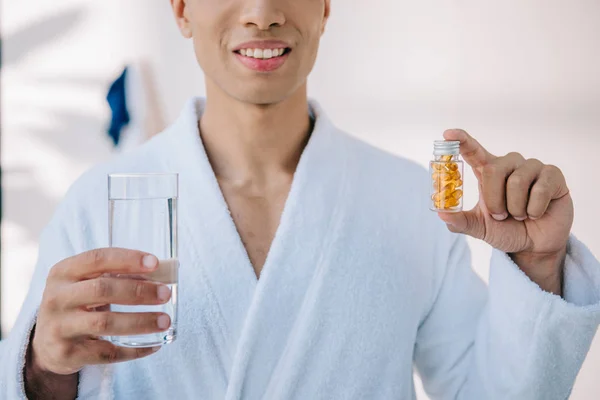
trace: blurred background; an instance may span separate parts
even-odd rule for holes
[[[333,12],[310,84],[310,95],[320,101],[338,126],[378,146],[426,165],[431,156],[432,144],[448,128],[464,128],[498,156],[514,150],[560,166],[567,177],[576,207],[575,233],[600,257],[600,237],[596,230],[600,223],[598,165],[600,146],[600,6],[599,0],[505,0],[500,2],[460,1],[333,0]],[[143,140],[175,119],[187,97],[204,94],[203,76],[195,60],[191,44],[179,36],[167,0],[27,0],[1,0],[2,69],[1,94],[2,231],[1,322],[3,336],[10,332],[27,290],[37,256],[38,235],[71,183],[86,169]],[[132,123],[122,146],[117,149],[106,132],[111,114],[106,101],[107,90],[127,65],[131,67]],[[592,400],[600,397],[600,340],[598,336],[578,380],[571,399]],[[487,280],[490,248],[471,240],[476,270]],[[467,207],[476,204],[475,180],[472,175],[467,177]]]

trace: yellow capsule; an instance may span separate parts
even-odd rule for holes
[[[463,196],[463,191],[459,189],[457,190],[456,190],[451,194],[453,199],[457,200],[457,201],[461,199]]]
[[[456,188],[457,187],[455,182],[451,182],[442,187],[441,191],[448,192],[451,194]]]
[[[457,169],[456,171],[450,172],[449,174],[452,180],[456,181],[461,179],[462,178],[460,173]]]
[[[452,181],[434,181],[433,184],[433,188],[436,192],[440,192],[444,190],[445,187],[452,183]]]
[[[460,202],[452,197],[448,198],[443,197],[439,194],[436,195],[434,195],[434,197],[433,202],[436,209],[440,209],[442,210],[457,206]]]
[[[438,191],[442,191],[443,189],[444,188],[450,184],[454,184],[452,183],[456,182],[451,179],[446,179],[448,180],[437,180],[433,182],[433,187]]]
[[[445,190],[439,193],[440,195],[443,199],[447,199],[452,198],[453,191],[451,190]]]
[[[438,171],[444,171],[445,169],[445,165],[440,163],[432,162],[432,164],[431,165],[433,170]]]
[[[441,156],[441,160],[444,162],[450,162],[452,160],[453,156],[451,155],[443,155],[445,156]]]
[[[452,198],[450,199],[449,199],[445,202],[445,206],[448,208],[450,208],[455,207],[459,205],[459,200]]]
[[[460,179],[459,179],[454,182],[457,189],[458,188],[459,188],[463,186],[463,181]]]
[[[452,181],[457,179],[460,178],[460,176],[457,178],[454,177],[454,172],[449,173],[445,172],[437,172],[432,175],[433,180],[448,181]]]
[[[440,195],[442,198],[446,196],[444,195],[446,191],[444,189],[445,186],[443,185],[439,185],[441,186],[434,187],[434,191],[433,192]]]
[[[443,193],[436,193],[432,195],[432,200],[437,203],[443,202],[442,201],[446,198],[443,195]],[[436,206],[437,208],[437,205]]]
[[[447,163],[445,166],[446,169],[450,171],[457,171],[458,169],[458,164],[456,163]]]
[[[445,172],[439,173],[437,172],[432,175],[433,180],[437,180],[449,182],[454,181],[461,178],[459,177],[455,177],[455,173],[453,172]]]

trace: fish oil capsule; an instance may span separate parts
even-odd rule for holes
[[[454,198],[456,200],[460,200],[462,198],[463,194],[462,190],[459,189],[454,191],[451,194],[452,198]]]
[[[456,207],[460,204],[460,200],[458,200],[454,198],[450,198],[445,201],[444,206],[450,208],[454,208]]]
[[[434,142],[434,157],[430,164],[430,176],[432,180],[431,191],[431,203],[430,207],[433,211],[442,212],[455,212],[462,211],[463,207],[463,176],[464,166],[463,162],[460,158],[460,142],[456,141],[447,141],[442,140]]]
[[[437,165],[433,165],[434,170],[440,173],[444,172],[446,169],[444,164],[435,164]]]
[[[458,168],[459,168],[457,163],[448,163],[447,166],[448,170],[454,172],[458,170]]]

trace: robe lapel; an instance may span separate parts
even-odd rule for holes
[[[283,213],[280,224],[272,244],[250,305],[233,362],[226,399],[261,398],[269,384],[270,378],[285,350],[286,344],[293,331],[294,324],[298,317],[310,286],[318,279],[314,279],[322,265],[322,258],[333,240],[330,232],[335,228],[341,209],[347,159],[344,138],[331,124],[316,103],[312,102],[311,107],[316,117],[316,123],[311,137],[301,157]]]
[[[214,333],[223,369],[227,375],[231,371],[232,361],[247,313],[253,298],[257,281],[246,251],[240,239],[207,156],[198,131],[198,122],[204,103],[202,99],[194,99],[189,102],[170,133],[174,139],[169,141],[173,146],[165,152],[169,155],[170,168],[180,173],[179,213],[180,269],[180,289],[181,297],[180,310],[191,310],[187,318],[195,319],[197,314],[205,315],[206,320],[188,325],[204,327],[197,334]]]
[[[165,150],[169,169],[180,173],[179,219],[180,229],[180,289],[182,296],[180,307],[189,311],[187,318],[194,318],[194,312],[207,304],[210,310],[203,313],[209,320],[196,322],[206,328],[198,333],[213,332],[220,347],[219,355],[228,385],[226,399],[260,398],[269,384],[272,373],[285,350],[286,344],[315,275],[322,265],[321,258],[333,239],[329,233],[335,226],[342,201],[347,155],[343,135],[336,130],[315,102],[311,102],[311,108],[316,118],[314,130],[299,162],[277,231],[258,281],[209,161],[198,132],[198,121],[205,103],[200,99],[195,99],[188,104],[172,130],[171,148]]]

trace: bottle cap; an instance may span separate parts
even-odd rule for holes
[[[434,142],[434,156],[453,155],[460,155],[460,141],[454,141],[438,140]]]

